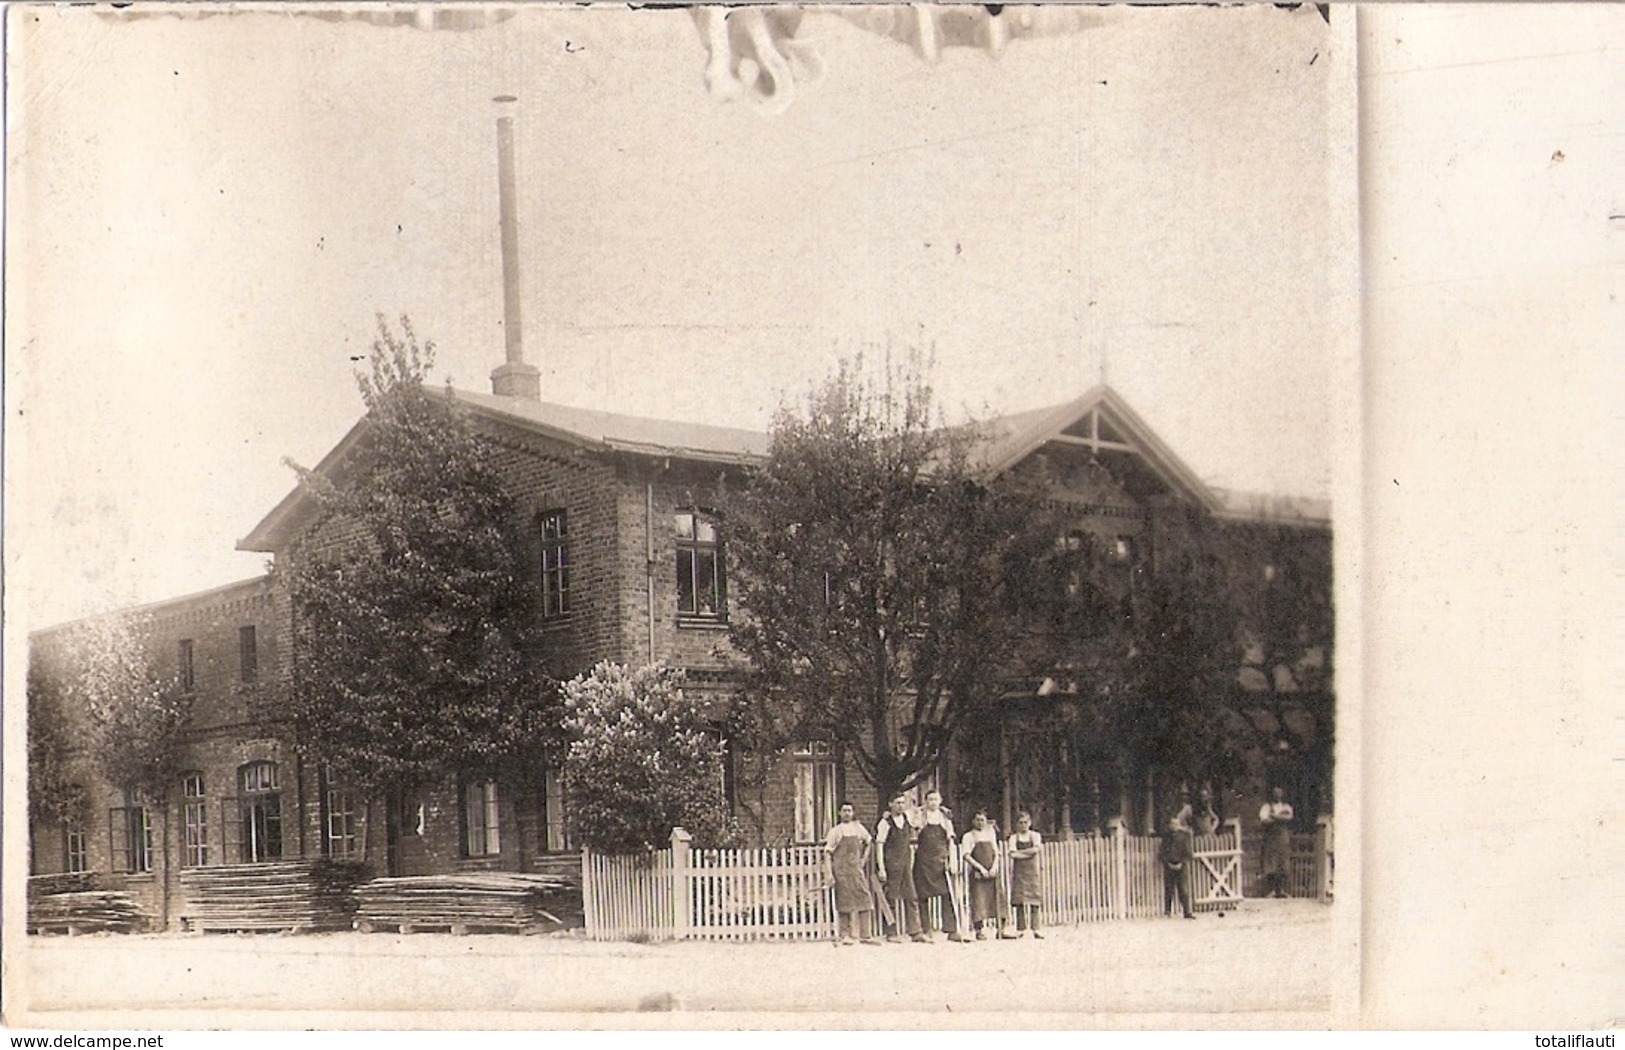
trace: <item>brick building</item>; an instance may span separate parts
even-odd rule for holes
[[[185,905],[178,877],[182,867],[268,859],[304,853],[315,830],[300,819],[314,790],[289,743],[263,718],[286,678],[285,615],[266,579],[262,576],[172,600],[109,614],[131,623],[154,673],[173,682],[191,698],[191,714],[184,740],[182,771],[162,801],[132,797],[104,781],[81,743],[87,738],[85,712],[63,703],[60,715],[68,746],[64,776],[82,802],[71,815],[36,821],[31,829],[31,873],[94,872],[105,886],[128,891],[150,916],[182,915]],[[31,679],[66,684],[79,671],[79,622],[36,632],[30,638]]]
[[[79,756],[75,768],[91,799],[84,821],[33,828],[35,872],[83,870],[109,873],[170,921],[186,912],[178,872],[183,866],[322,856],[365,860],[377,873],[408,874],[487,869],[532,870],[575,863],[556,775],[525,791],[484,778],[451,778],[407,796],[367,800],[303,762],[276,722],[276,697],[287,686],[290,608],[268,579],[255,579],[125,613],[139,617],[153,666],[172,671],[196,696],[186,747],[188,771],[161,804],[115,796]],[[727,532],[717,513],[721,484],[738,484],[744,468],[767,452],[764,433],[633,417],[548,404],[524,382],[495,394],[454,393],[480,431],[501,449],[501,473],[531,529],[536,585],[544,590],[545,668],[563,679],[606,659],[634,665],[660,661],[685,670],[689,693],[721,712],[740,666],[728,643]],[[1071,402],[994,421],[987,426],[980,465],[991,474],[1043,467],[1077,527],[1107,542],[1130,572],[1156,572],[1155,509],[1175,506],[1213,519],[1236,536],[1262,529],[1280,543],[1320,552],[1308,562],[1329,571],[1330,532],[1323,506],[1242,498],[1207,488],[1112,390],[1099,386]],[[1126,773],[1086,730],[1088,700],[1049,680],[1006,697],[1000,733],[961,743],[946,756],[937,780],[953,802],[1004,811],[1025,806],[1050,834],[1088,833],[1115,815],[1142,829],[1169,803]],[[743,825],[770,843],[817,841],[829,826],[840,797],[874,813],[879,801],[831,742],[808,740],[744,789],[739,776],[755,759],[731,753],[730,800]],[[1279,738],[1280,750],[1256,756],[1258,775],[1288,784],[1308,821],[1328,801],[1332,707],[1329,690],[1262,661],[1238,670],[1238,685],[1258,702],[1238,705],[1259,735]],[[238,544],[281,557],[295,541],[311,542],[315,507],[296,488]],[[71,625],[34,635],[32,658],[59,675],[71,674]],[[364,429],[360,422],[315,469],[338,471]],[[1259,780],[1222,805],[1245,816]],[[1306,673],[1325,668],[1327,651],[1310,646],[1302,656]]]

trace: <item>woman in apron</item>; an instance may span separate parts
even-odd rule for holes
[[[1015,831],[1008,840],[1008,854],[1011,865],[1011,902],[1015,912],[1016,931],[1014,936],[1019,938],[1024,931],[1030,928],[1035,939],[1043,939],[1039,929],[1039,910],[1041,905],[1040,860],[1042,845],[1041,835],[1032,829],[1030,813],[1022,811],[1017,814]]]

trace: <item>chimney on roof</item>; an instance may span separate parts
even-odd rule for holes
[[[524,361],[522,335],[521,304],[513,110],[518,99],[510,95],[500,95],[493,100],[498,106],[497,130],[500,220],[506,360],[491,373],[493,394],[540,400],[540,370]]]

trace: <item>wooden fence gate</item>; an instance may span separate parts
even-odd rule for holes
[[[1198,835],[1193,838],[1194,859],[1191,890],[1193,908],[1198,911],[1219,910],[1233,906],[1243,899],[1243,856],[1239,821],[1233,817],[1211,835]]]

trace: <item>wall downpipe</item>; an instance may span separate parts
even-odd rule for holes
[[[646,482],[646,505],[645,528],[646,550],[647,632],[648,662],[652,665],[655,661],[655,564],[653,544],[653,491],[652,482]]]

